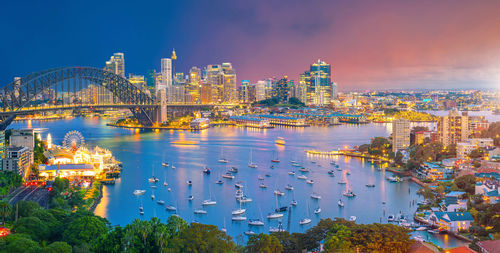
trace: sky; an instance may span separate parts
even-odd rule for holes
[[[191,67],[231,62],[236,70],[238,82],[246,78],[254,82],[269,77],[288,77],[297,80],[300,73],[308,69],[310,64],[320,59],[332,65],[332,77],[341,90],[447,88],[500,88],[500,1],[450,0],[391,1],[387,0],[362,1],[354,0],[266,0],[118,1],[91,0],[81,1],[37,1],[2,1],[0,11],[0,86],[8,84],[16,77],[54,67],[69,66],[85,66],[102,67],[114,52],[124,52],[126,73],[143,74],[150,69],[160,70],[160,58],[169,57],[174,47],[177,54],[176,71],[187,73]]]

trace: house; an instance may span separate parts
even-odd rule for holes
[[[425,162],[417,169],[417,176],[421,179],[441,180],[445,179],[449,179],[453,173],[453,169],[448,169],[441,166],[435,163]]]
[[[433,212],[429,217],[429,221],[431,224],[439,227],[439,229],[443,229],[448,231],[455,232],[469,229],[471,222],[475,220],[469,212]]]
[[[434,246],[428,243],[417,241],[411,245],[409,251],[408,249],[407,253],[439,253],[440,251]]]
[[[446,207],[446,211],[449,212],[456,212],[460,211],[467,210],[467,200],[461,198],[465,193],[466,192],[457,191],[453,191],[445,195],[444,203]]]
[[[500,252],[500,240],[488,240],[486,241],[481,241],[476,243],[479,248],[479,252],[482,253],[496,253]]]
[[[480,182],[476,182],[475,189],[475,194],[480,195],[482,195],[483,199],[483,201],[490,204],[494,204],[499,202],[500,201],[499,188],[499,180],[495,179],[487,179],[485,180]]]
[[[460,246],[462,247],[458,247],[449,249],[442,251],[442,253],[477,253],[477,251],[471,249],[467,246]]]

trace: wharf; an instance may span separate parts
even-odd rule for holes
[[[392,160],[384,157],[379,157],[363,153],[353,151],[349,150],[342,150],[324,151],[306,150],[307,155],[308,154],[314,155],[335,156],[341,156],[339,155],[354,157],[367,159],[373,162],[385,163],[392,162]]]

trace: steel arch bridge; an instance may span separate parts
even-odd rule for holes
[[[46,70],[30,74],[7,85],[0,89],[0,99],[2,106],[3,113],[0,117],[0,130],[4,130],[15,118],[22,108],[26,107],[39,95],[51,88],[61,85],[61,89],[65,88],[70,91],[82,90],[82,82],[84,81],[104,87],[112,93],[114,97],[120,101],[122,106],[129,108],[140,123],[146,126],[151,126],[156,120],[155,118],[158,112],[159,106],[153,98],[132,84],[126,79],[120,76],[102,69],[90,67],[60,67]],[[73,85],[71,86],[70,80],[73,80]],[[68,82],[66,88],[64,82]]]

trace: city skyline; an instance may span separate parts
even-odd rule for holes
[[[305,67],[319,58],[332,65],[332,77],[342,91],[350,90],[408,88],[499,88],[500,74],[497,58],[500,54],[500,37],[494,33],[500,22],[496,14],[500,8],[500,3],[490,2],[479,5],[467,1],[432,3],[401,3],[393,1],[360,5],[353,3],[320,1],[315,4],[296,2],[284,4],[279,2],[263,3],[237,3],[220,1],[215,3],[154,3],[147,5],[107,2],[94,9],[91,3],[64,3],[57,9],[35,2],[25,7],[13,2],[4,4],[6,12],[0,19],[7,39],[2,42],[2,57],[8,64],[0,72],[0,80],[4,86],[15,77],[58,66],[98,66],[114,52],[123,52],[127,58],[127,68],[131,73],[145,74],[148,69],[160,69],[160,60],[169,56],[174,47],[180,56],[175,70],[187,73],[192,66],[205,66],[219,62],[231,62],[238,71],[240,80],[249,80],[253,83],[266,78],[288,76],[292,80],[298,80]],[[21,17],[15,13],[21,7],[28,15]],[[5,50],[14,47],[20,50]]]

